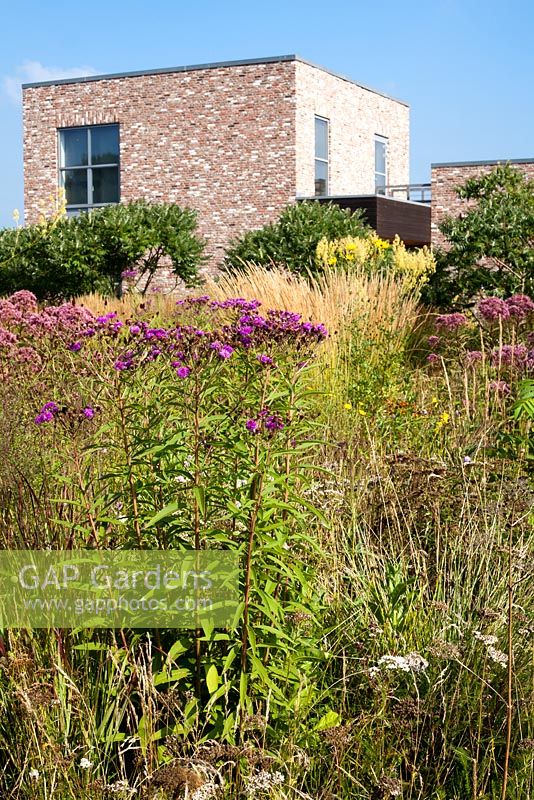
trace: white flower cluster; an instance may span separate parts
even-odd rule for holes
[[[208,781],[201,786],[195,790],[191,796],[190,800],[210,800],[217,796],[218,790],[216,784],[211,781]]]
[[[136,790],[130,786],[126,780],[119,780],[115,782],[106,786],[106,789],[112,794],[121,794],[127,797],[131,797],[136,794]]]
[[[473,634],[475,639],[481,642],[488,647],[494,645],[498,642],[498,638],[493,635],[485,635],[476,629]]]
[[[256,793],[269,791],[276,786],[283,784],[285,780],[284,774],[278,771],[271,773],[266,770],[263,770],[254,775],[247,781],[246,792],[247,797],[255,797]]]
[[[416,652],[411,652],[404,656],[383,655],[378,661],[378,667],[373,667],[368,671],[372,675],[376,675],[381,669],[394,670],[400,670],[407,673],[411,672],[416,673],[424,671],[428,666],[428,661]]]
[[[508,664],[508,658],[506,654],[490,645],[488,648],[488,655],[495,663],[499,664],[505,668]]]
[[[29,772],[29,776],[31,780],[39,780],[40,776],[40,774],[38,770],[34,768],[31,768]]]
[[[92,765],[92,763],[88,758],[84,757],[80,759],[79,766],[82,769],[91,769]]]
[[[498,637],[493,635],[484,635],[479,631],[475,630],[473,633],[474,638],[481,642],[487,649],[487,654],[492,661],[504,667],[508,666],[508,656],[503,652],[493,646],[498,643]]]

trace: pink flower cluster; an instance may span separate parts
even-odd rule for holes
[[[42,366],[42,359],[33,345],[44,338],[57,338],[61,343],[73,338],[69,348],[74,351],[81,349],[81,343],[74,338],[87,331],[87,326],[94,318],[91,312],[86,308],[67,303],[60,306],[49,306],[39,310],[36,297],[30,291],[22,290],[0,301],[0,348],[7,364],[23,364],[33,372],[39,372]]]
[[[505,321],[511,318],[518,320],[523,320],[534,311],[534,303],[531,298],[526,295],[520,294],[516,294],[505,300],[498,297],[488,297],[481,300],[477,307],[478,314],[483,319],[491,322],[499,320]]]
[[[520,368],[525,368],[530,357],[534,356],[534,351],[530,353],[525,345],[520,344],[516,345],[503,345],[493,350],[491,354],[491,364],[496,367],[505,366]]]
[[[467,324],[467,319],[464,314],[456,312],[448,314],[438,315],[435,321],[436,328],[452,332]]]

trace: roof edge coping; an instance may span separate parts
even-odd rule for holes
[[[348,76],[331,70],[294,54],[285,55],[257,58],[204,63],[199,64],[112,73],[97,75],[91,75],[72,78],[61,78],[44,81],[23,83],[22,89],[34,88],[46,86],[72,84],[138,77],[162,74],[168,74],[222,68],[266,64],[292,62],[299,62],[320,70],[340,79],[351,83],[365,90],[410,107],[406,101],[393,97],[383,92],[356,81]]]
[[[514,164],[520,164],[522,163],[527,164],[534,163],[534,158],[520,158],[514,159],[510,158],[508,159],[500,159],[476,161],[450,162],[439,162],[431,163],[431,168],[446,167],[480,166],[505,164],[509,163]]]

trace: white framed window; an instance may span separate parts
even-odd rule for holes
[[[375,194],[385,195],[387,183],[388,153],[388,138],[380,135],[375,135],[374,141],[375,161]]]
[[[315,116],[315,196],[327,196],[329,188],[329,122],[326,118]]]
[[[86,210],[120,202],[119,178],[120,174],[119,157],[119,124],[114,124],[67,128],[58,130],[59,142],[59,184],[65,193],[67,213],[71,215]]]

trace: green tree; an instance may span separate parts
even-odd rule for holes
[[[501,165],[485,175],[467,180],[464,185],[456,189],[457,196],[474,204],[458,217],[447,217],[439,227],[448,242],[448,247],[437,254],[437,269],[424,294],[426,301],[440,306],[465,305],[477,294],[499,294],[507,296],[516,292],[532,293],[534,289],[534,182],[509,165]]]
[[[225,266],[228,271],[243,269],[248,262],[267,267],[277,264],[285,267],[292,272],[312,275],[323,268],[316,258],[317,245],[322,238],[332,240],[350,236],[360,237],[369,235],[370,230],[363,220],[360,212],[351,213],[334,204],[310,201],[287,205],[282,211],[277,221],[254,231],[248,232],[231,243],[226,253]]]
[[[109,293],[120,290],[122,271],[135,268],[145,292],[148,288],[164,256],[169,259],[176,276],[188,285],[195,285],[202,258],[204,243],[196,233],[197,223],[196,212],[170,204],[153,204],[141,200],[129,203],[110,206],[74,217],[58,219],[17,229],[8,228],[0,231],[0,294],[6,294],[21,289],[29,289],[41,300],[67,299],[92,291]]]

